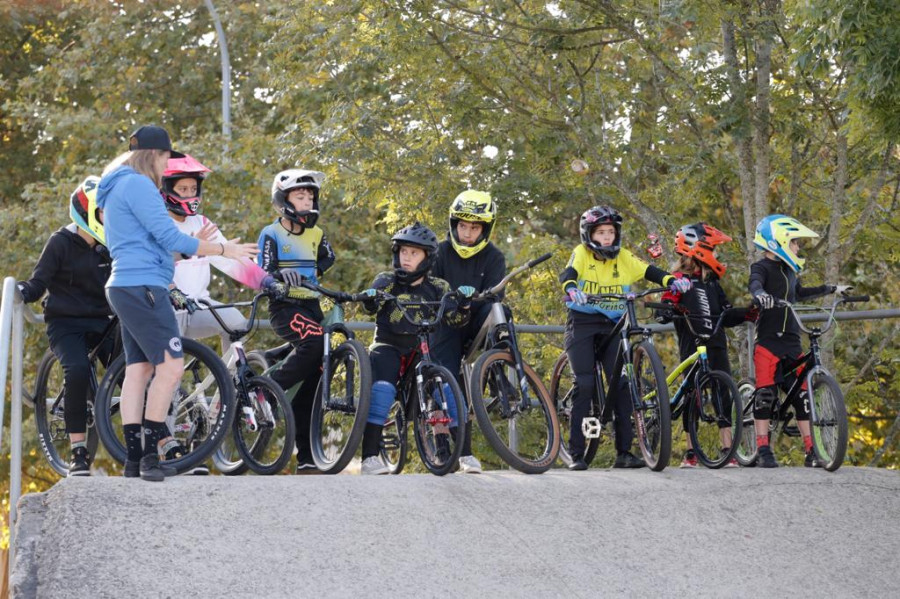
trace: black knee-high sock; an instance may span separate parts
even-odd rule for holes
[[[363,459],[378,455],[380,451],[380,447],[382,436],[382,431],[383,427],[378,425],[367,422],[364,432],[362,451],[362,455]]]
[[[158,441],[170,435],[165,423],[150,420],[145,418],[143,424],[145,443],[143,453],[144,456],[157,454],[158,450]]]
[[[134,462],[139,461],[143,455],[142,438],[142,425],[137,423],[124,425],[124,434],[128,460]]]
[[[467,428],[466,426],[462,447],[461,456],[468,456],[472,455],[472,450],[471,446],[472,442],[472,426],[473,422],[469,422]]]

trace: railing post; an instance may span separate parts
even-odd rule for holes
[[[24,336],[24,303],[16,302],[13,311],[12,334],[12,373],[10,426],[11,430],[10,441],[11,449],[10,472],[10,548],[14,548],[15,538],[15,528],[17,517],[17,503],[21,494],[22,472],[22,415]],[[10,552],[10,573],[11,575],[14,555]]]
[[[15,299],[15,288],[16,280],[11,277],[6,277],[3,282],[2,301],[0,305],[0,454],[2,454],[3,428],[6,394],[7,375],[9,360],[11,327],[13,310]]]

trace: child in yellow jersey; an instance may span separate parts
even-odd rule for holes
[[[687,278],[677,279],[665,271],[648,264],[620,246],[622,217],[610,206],[596,206],[582,213],[580,220],[581,244],[574,249],[566,268],[558,277],[569,298],[565,338],[565,347],[576,382],[576,393],[570,421],[569,453],[572,457],[571,470],[586,470],[587,465],[584,459],[585,439],[582,430],[582,420],[588,415],[594,387],[594,364],[600,360],[608,381],[612,376],[618,345],[614,340],[602,347],[602,355],[595,357],[595,343],[608,336],[624,313],[624,305],[618,302],[587,303],[587,294],[626,293],[632,284],[642,279],[671,287],[673,291],[684,292],[690,289],[691,283]],[[632,407],[627,392],[625,379],[620,377],[619,388],[610,389],[608,400],[615,403],[615,445],[617,454],[613,468],[640,468],[646,464],[630,452],[634,434],[631,422]]]

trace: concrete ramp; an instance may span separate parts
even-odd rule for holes
[[[160,483],[101,477],[63,480],[46,493],[25,496],[20,503],[17,557],[12,583],[14,598],[125,597],[591,597],[616,595],[690,597],[830,596],[834,597],[897,596],[900,577],[900,473],[847,467],[834,474],[798,468],[705,470],[551,472],[537,477],[503,472],[478,475],[371,477],[351,476],[181,477]]]

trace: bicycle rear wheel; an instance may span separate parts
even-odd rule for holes
[[[285,399],[283,391],[275,381],[265,376],[255,376],[248,380],[246,386],[246,394],[239,392],[238,410],[233,421],[233,436],[235,448],[242,461],[255,473],[263,475],[273,475],[284,469],[293,454],[295,435],[295,422],[290,403]]]
[[[192,339],[183,338],[184,369],[180,383],[173,396],[166,422],[173,437],[187,451],[182,457],[164,462],[181,473],[193,468],[208,459],[231,429],[235,408],[234,386],[225,366],[213,350]],[[123,353],[110,365],[101,383],[95,402],[95,420],[101,441],[112,458],[123,464],[127,456],[119,407],[122,383],[125,375],[125,357]]]
[[[478,423],[486,439],[498,455],[513,468],[527,474],[542,473],[551,467],[559,452],[559,424],[555,409],[541,380],[529,365],[523,364],[529,401],[527,406],[522,407],[523,392],[519,385],[515,360],[510,352],[498,349],[484,353],[475,363],[469,389],[470,396]]]
[[[632,393],[637,392],[632,402],[637,406],[633,414],[637,436],[644,461],[651,470],[661,471],[668,465],[671,453],[671,433],[669,397],[664,369],[654,346],[645,340],[634,345],[632,358],[634,381]]]
[[[549,396],[555,408],[560,434],[560,445],[558,454],[563,463],[567,466],[571,464],[572,460],[568,442],[571,428],[571,415],[575,396],[577,391],[575,377],[570,366],[567,353],[562,351],[553,368]],[[589,465],[595,457],[600,443],[600,438],[586,439],[584,462]],[[593,405],[589,415],[599,417],[599,410]]]
[[[741,466],[748,467],[755,467],[758,455],[758,450],[756,442],[755,424],[753,414],[754,404],[755,382],[749,379],[742,379],[737,386],[743,402],[742,429],[740,442],[737,446],[735,456]]]
[[[226,436],[212,456],[213,462],[217,470],[224,475],[232,476],[241,475],[247,472],[249,468],[241,458],[235,445],[235,438],[233,434]],[[263,351],[255,350],[246,353],[247,363],[255,375],[260,375],[267,370],[268,366]],[[236,418],[241,417],[236,414]]]
[[[423,463],[430,472],[438,476],[443,476],[449,472],[458,464],[465,432],[465,424],[466,413],[461,390],[455,378],[446,368],[433,364],[422,369],[424,394],[423,398],[417,397],[418,393],[412,399],[412,412],[411,417],[417,448]],[[449,408],[450,402],[455,403],[458,420],[456,428],[452,426]],[[420,398],[424,404],[424,410],[419,406]]]
[[[848,437],[848,423],[846,409],[843,394],[837,382],[829,375],[823,372],[814,372],[808,379],[812,381],[808,386],[810,398],[816,417],[811,422],[814,452],[827,471],[836,471],[842,464],[846,453]]]
[[[403,404],[399,401],[394,401],[389,411],[388,416],[382,431],[380,454],[383,460],[388,467],[390,474],[401,474],[407,458],[408,449],[407,420]]]
[[[733,458],[740,440],[742,425],[741,419],[743,414],[741,398],[732,378],[727,373],[720,371],[711,371],[703,375],[687,399],[688,427],[693,449],[700,462],[709,468],[716,469],[720,468]],[[730,438],[726,447],[722,436]],[[729,451],[721,451],[727,447]],[[729,426],[723,428],[724,423]]]
[[[330,359],[330,382],[329,397],[324,396],[324,380],[320,380],[316,393],[311,416],[311,451],[316,466],[322,473],[333,474],[341,472],[354,456],[361,442],[369,409],[372,383],[369,357],[363,345],[355,339],[348,339],[333,350]]]
[[[52,351],[47,350],[38,366],[34,398],[35,420],[40,444],[45,457],[55,472],[64,478],[68,475],[70,444],[65,424],[65,404],[64,400],[65,388],[63,368]],[[94,423],[93,414],[93,395],[89,388],[86,440],[89,455],[92,463],[98,447],[99,439]]]

